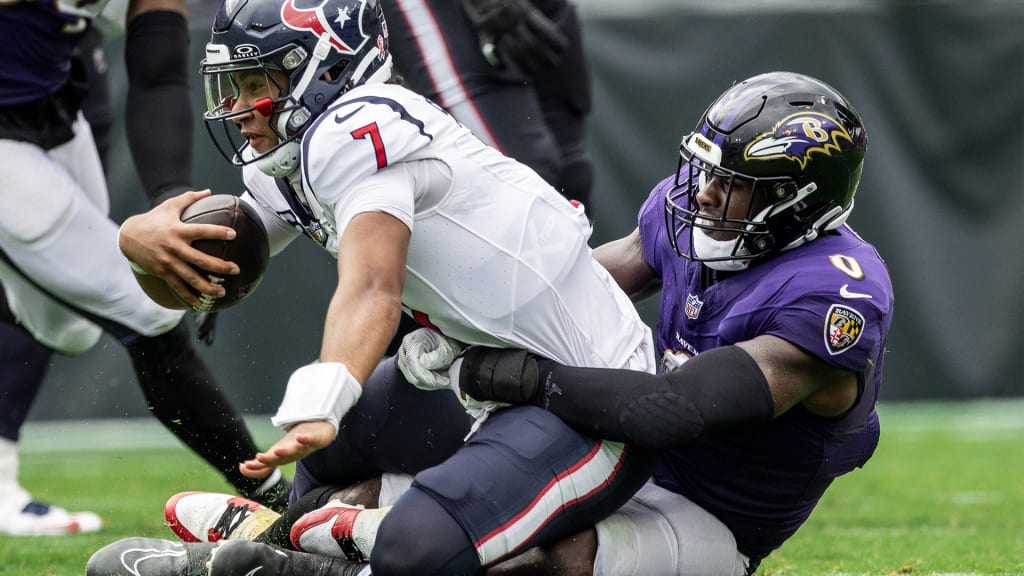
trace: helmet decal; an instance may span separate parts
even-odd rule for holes
[[[827,156],[840,149],[839,139],[844,139],[848,142],[854,141],[846,128],[825,114],[814,112],[801,112],[786,117],[775,125],[773,132],[764,133],[752,139],[744,151],[744,159],[751,160],[785,158],[795,162],[804,170],[812,153],[823,153]]]
[[[240,44],[235,46],[233,50],[232,59],[244,59],[257,57],[261,55],[259,47],[253,44]]]
[[[330,18],[323,12],[323,6],[328,0],[323,1],[317,7],[310,9],[299,8],[294,0],[285,0],[281,8],[281,18],[284,24],[293,30],[302,31],[308,30],[318,37],[328,33],[331,45],[339,52],[343,54],[356,54],[362,44],[354,47],[349,46],[342,38],[342,34],[351,20],[355,19],[354,27],[360,27],[361,13],[366,6],[365,1],[361,2],[360,13],[353,18],[351,6],[346,6],[337,10],[338,14]],[[360,28],[358,36],[362,36],[365,43],[365,36]]]

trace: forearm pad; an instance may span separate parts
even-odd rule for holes
[[[129,85],[125,123],[130,150],[139,176],[151,205],[192,187],[193,115],[188,77],[189,69],[189,40],[187,22],[183,15],[172,11],[154,11],[141,14],[130,21],[126,31],[125,59]]]
[[[754,360],[740,347],[727,346],[710,350],[692,358],[674,372],[656,375],[630,370],[567,367],[529,354],[515,355],[507,351],[482,352],[472,348],[460,374],[460,384],[467,393],[477,398],[538,405],[554,413],[573,426],[594,436],[650,448],[671,448],[685,446],[706,432],[770,420],[774,414],[774,405],[766,378]]]
[[[543,362],[551,366],[557,365],[521,349],[499,349],[475,346],[470,348],[464,353],[459,375],[459,390],[478,400],[490,400],[512,404],[539,403],[540,381],[538,363]]]

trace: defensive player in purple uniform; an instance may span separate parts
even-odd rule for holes
[[[395,65],[409,87],[438,103],[488,144],[531,167],[566,197],[587,204],[592,184],[592,168],[585,144],[585,120],[590,111],[590,83],[576,8],[572,0],[390,0],[383,5],[390,28]]]
[[[35,501],[17,482],[16,440],[43,378],[50,350],[73,355],[91,348],[103,328],[126,346],[151,409],[161,421],[244,493],[270,501],[270,491],[258,496],[263,485],[287,493],[287,481],[265,483],[239,474],[233,462],[255,446],[239,416],[231,407],[192,344],[179,314],[156,308],[138,288],[116,250],[116,225],[106,217],[109,202],[102,168],[87,123],[78,112],[86,90],[83,68],[73,55],[104,3],[78,4],[15,2],[0,7],[0,31],[5,39],[0,50],[0,148],[8,165],[8,181],[0,217],[0,280],[4,286],[0,318],[22,332],[3,332],[4,353],[18,356],[15,361],[0,364],[0,413],[4,414],[0,444],[0,532],[15,534],[58,534],[99,528],[95,514],[77,515]],[[161,130],[161,144],[140,151],[137,141],[133,146],[141,177],[151,197],[183,187],[190,177],[191,132],[178,126],[183,109],[188,109],[187,83],[174,67],[186,68],[185,4],[176,0],[135,0],[128,7],[129,126],[146,118],[148,129],[170,120],[171,128]],[[183,92],[185,105],[154,116],[144,107],[167,99],[177,105]],[[209,443],[210,435],[224,435],[225,443]],[[174,143],[177,135],[186,137],[183,147]]]
[[[566,367],[526,354],[472,348],[463,358],[460,389],[479,399],[536,403],[593,435],[664,449],[651,481],[625,508],[576,539],[589,545],[562,547],[559,553],[593,560],[593,574],[642,575],[749,574],[804,523],[832,481],[869,461],[879,439],[876,409],[894,296],[886,266],[877,252],[845,223],[853,207],[868,140],[864,126],[851,104],[833,88],[809,76],[779,72],[757,75],[730,88],[713,103],[681,145],[678,172],[660,183],[640,210],[639,226],[631,235],[598,248],[597,257],[635,298],[662,289],[657,344],[664,353],[660,375]],[[546,559],[565,566],[565,556]]]
[[[342,525],[353,517],[333,506],[294,543],[367,558],[376,574],[470,574],[513,553],[573,533],[617,509],[649,476],[653,453],[581,435],[552,414],[531,406],[481,413],[474,435],[462,444],[468,420],[451,393],[424,392],[408,385],[392,360],[380,361],[403,310],[436,330],[466,343],[531,349],[571,365],[654,370],[651,335],[627,297],[592,256],[589,219],[532,170],[488,146],[431,101],[392,82],[387,29],[379,3],[372,0],[253,0],[224,3],[217,13],[202,68],[207,85],[207,121],[212,133],[236,137],[224,155],[242,169],[246,195],[265,223],[273,255],[304,234],[337,259],[337,287],[327,310],[319,361],[295,369],[273,422],[285,431],[276,445],[241,464],[242,470],[257,478],[296,460],[296,495],[311,493],[324,485],[350,481],[353,474],[377,475],[385,463],[403,463],[418,475],[366,539]],[[186,284],[215,298],[223,292],[189,265],[229,274],[233,265],[192,249],[188,241],[198,236],[223,238],[232,230],[214,226],[181,226],[179,213],[202,194],[187,193],[124,221],[119,243],[125,255],[148,273],[136,277],[153,299],[170,307],[198,301]],[[455,445],[431,446],[431,430],[454,431]],[[91,563],[90,573],[102,573],[103,561],[121,558],[117,544]],[[381,409],[379,419],[360,421],[368,402]],[[389,449],[374,449],[388,433],[398,436]],[[416,397],[436,396],[437,412]],[[355,457],[363,457],[369,466],[348,466]]]

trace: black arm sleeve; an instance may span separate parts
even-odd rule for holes
[[[773,417],[774,405],[766,378],[755,361],[738,346],[727,346],[704,352],[689,360],[674,372],[656,375],[630,370],[568,367],[518,351],[468,352],[460,377],[461,388],[475,398],[518,403],[529,402],[547,409],[578,429],[594,436],[650,448],[683,447],[703,433],[749,423],[767,421]]]
[[[172,11],[154,11],[141,14],[129,22],[126,32],[125,58],[129,84],[125,122],[129,145],[137,171],[151,205],[190,188],[192,183],[193,115],[188,78],[189,44],[187,21],[183,15]]]

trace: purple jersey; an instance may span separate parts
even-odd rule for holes
[[[683,495],[721,519],[734,533],[740,550],[756,562],[781,545],[805,521],[827,487],[837,477],[865,464],[878,443],[879,425],[874,408],[882,376],[882,366],[893,301],[892,288],[887,270],[876,250],[845,226],[797,249],[783,253],[703,288],[702,265],[679,257],[669,243],[665,227],[665,194],[673,187],[674,176],[657,185],[640,211],[639,222],[644,258],[663,281],[657,344],[661,352],[694,354],[769,334],[791,342],[829,364],[859,374],[861,390],[855,405],[838,419],[817,417],[797,405],[779,417],[763,424],[707,435],[688,447],[664,452],[653,477],[659,485]],[[680,251],[687,251],[688,234],[681,234]]]
[[[51,0],[8,4],[0,7],[0,36],[3,40],[0,44],[0,106],[20,104],[36,100],[55,92],[66,82],[70,74],[71,54],[90,24],[88,8],[73,8],[62,6]]]

